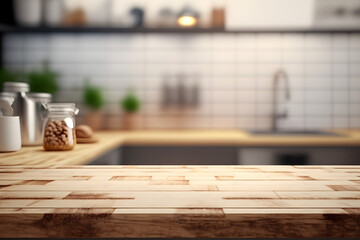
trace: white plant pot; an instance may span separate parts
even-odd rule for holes
[[[44,3],[44,20],[46,25],[52,26],[56,26],[60,25],[63,18],[64,12],[64,5],[63,0],[45,0]]]
[[[15,17],[18,24],[26,26],[36,26],[40,25],[41,21],[42,5],[42,0],[15,0],[14,3]]]

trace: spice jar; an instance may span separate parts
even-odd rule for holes
[[[44,131],[43,146],[45,150],[57,151],[66,150],[72,150],[76,144],[75,127],[75,114],[76,116],[79,110],[76,108],[74,103],[49,103],[44,105],[48,112],[47,120],[45,122]]]

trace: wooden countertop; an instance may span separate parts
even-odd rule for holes
[[[110,150],[120,146],[153,145],[158,145],[165,146],[169,145],[194,146],[248,146],[252,147],[271,146],[326,146],[331,147],[335,146],[344,147],[356,147],[360,146],[360,130],[340,130],[336,131],[346,134],[346,136],[336,137],[320,137],[298,136],[294,137],[288,136],[252,136],[243,131],[227,130],[229,131],[207,131],[196,130],[192,131],[150,131],[128,132],[113,131],[111,132],[100,132],[96,134],[100,142],[93,144],[78,144],[73,151],[55,152],[48,152],[43,150],[42,146],[32,147],[23,147],[19,152],[5,153],[0,153],[0,166],[5,165],[35,165],[43,167],[57,165],[70,165],[85,164]]]
[[[39,167],[13,166],[0,168],[0,237],[6,238],[11,237],[60,237],[64,238],[77,237],[127,237],[158,237],[197,238],[252,237],[262,238],[269,237],[281,238],[310,237],[351,237],[355,238],[360,236],[360,166],[82,166],[64,166],[44,168]]]

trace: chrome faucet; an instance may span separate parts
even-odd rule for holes
[[[285,118],[289,115],[286,109],[283,113],[278,113],[278,96],[279,84],[281,77],[284,79],[285,87],[285,96],[287,101],[291,100],[290,99],[290,92],[289,81],[287,73],[284,70],[280,69],[276,71],[273,77],[273,105],[272,124],[272,131],[277,131],[278,129],[277,121],[281,118]]]

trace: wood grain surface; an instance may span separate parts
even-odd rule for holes
[[[179,238],[194,237],[200,238],[251,237],[289,237],[351,237],[355,238],[360,236],[360,166],[82,166],[55,166],[44,168],[37,166],[2,166],[0,170],[0,237],[60,237],[64,238],[77,237],[175,237]]]
[[[47,167],[57,165],[78,165],[86,164],[112,149],[122,146],[172,146],[176,145],[185,146],[255,146],[259,147],[264,146],[321,146],[330,147],[334,146],[341,147],[360,147],[360,130],[341,130],[333,131],[345,134],[344,136],[338,137],[319,136],[315,137],[307,136],[252,136],[243,131],[232,130],[226,131],[190,130],[188,131],[154,131],[122,132],[118,131],[106,132],[98,132],[95,137],[100,141],[92,144],[78,144],[73,151],[53,152],[45,151],[42,146],[32,147],[23,147],[19,152],[0,153],[0,166],[36,165],[37,166]]]

